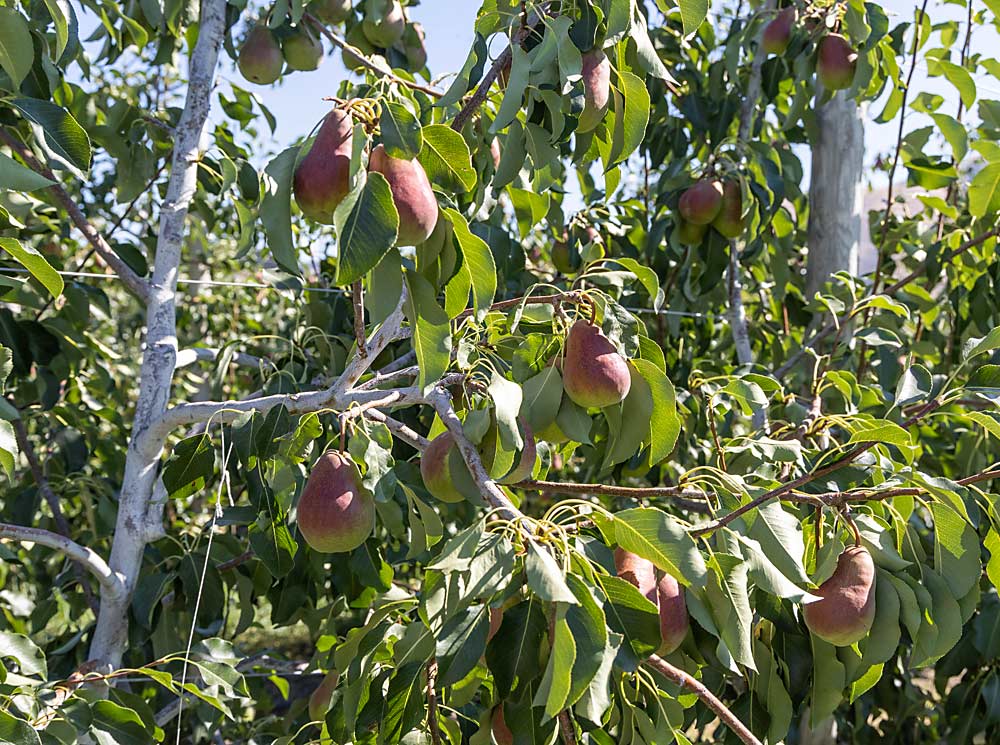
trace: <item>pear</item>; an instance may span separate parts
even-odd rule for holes
[[[503,710],[503,703],[497,705],[493,712],[491,719],[491,729],[494,742],[498,745],[514,745],[514,736],[510,729],[506,723]]]
[[[307,71],[317,70],[323,55],[323,44],[308,26],[301,25],[294,28],[290,35],[285,38],[282,44],[282,53],[289,68],[294,70]]]
[[[335,553],[352,551],[363,543],[373,531],[375,514],[373,495],[363,486],[358,468],[350,457],[335,451],[328,451],[313,465],[297,507],[297,521],[299,529],[309,546],[320,552]]]
[[[819,44],[817,62],[817,75],[823,86],[831,91],[849,88],[852,84],[855,74],[857,54],[846,38],[837,34],[829,34]]]
[[[339,672],[335,669],[328,672],[317,687],[310,696],[308,703],[309,716],[311,721],[322,721],[331,707],[332,696],[339,682]]]
[[[582,56],[582,79],[584,91],[584,108],[580,116],[578,131],[586,132],[595,128],[603,116],[607,108],[610,97],[610,75],[611,71],[610,62],[603,50],[594,48]]]
[[[373,149],[369,161],[368,169],[383,174],[388,182],[399,217],[398,246],[414,246],[422,243],[428,239],[433,231],[438,219],[438,204],[425,171],[419,161],[395,158],[387,154],[383,145],[380,144]]]
[[[712,223],[721,209],[723,193],[723,187],[719,181],[709,178],[703,178],[687,189],[680,198],[678,205],[678,210],[681,216],[685,221],[700,225],[706,225]]]
[[[734,239],[743,234],[744,230],[743,215],[742,191],[739,181],[728,180],[723,183],[723,192],[720,210],[711,225],[721,234],[727,238]]]
[[[875,617],[875,567],[872,557],[866,548],[860,546],[847,548],[840,556],[834,573],[812,593],[822,599],[804,605],[802,609],[804,620],[810,631],[818,637],[836,646],[848,646],[864,638],[870,630]]]
[[[347,43],[356,49],[367,57],[371,57],[377,54],[375,47],[370,43],[364,34],[360,25],[355,25],[348,30],[345,39]],[[347,69],[357,72],[367,69],[365,64],[358,55],[346,49],[342,49],[342,59],[344,64]]]
[[[343,22],[350,16],[352,9],[352,0],[313,0],[308,7],[309,12],[325,24],[330,25],[338,24]]]
[[[678,648],[687,634],[689,627],[689,621],[683,589],[675,578],[668,574],[664,574],[657,584],[657,598],[662,642],[657,654],[664,655],[670,654]]]
[[[708,225],[692,223],[679,218],[676,229],[680,243],[690,246],[700,245],[704,239],[708,229]]]
[[[244,78],[251,82],[261,85],[267,85],[276,81],[281,73],[284,63],[280,46],[271,31],[264,24],[257,24],[251,30],[247,36],[240,50],[238,58],[238,67]]]
[[[601,408],[619,403],[627,396],[630,388],[631,378],[626,360],[597,326],[582,318],[572,326],[567,336],[563,366],[563,383],[565,392],[573,402],[584,408]]]
[[[764,53],[779,55],[784,54],[790,42],[792,29],[796,16],[795,7],[789,7],[780,11],[765,28],[762,35],[762,45]]]
[[[614,560],[618,577],[632,583],[648,599],[655,604],[657,603],[657,583],[655,567],[650,561],[621,548],[616,548],[614,552]]]
[[[365,18],[362,22],[362,29],[365,35],[374,46],[384,48],[391,47],[402,39],[406,23],[402,8],[398,0],[393,0],[382,19],[376,20]]]
[[[453,461],[457,468],[467,468],[460,453],[454,445],[451,433],[446,431],[435,437],[420,458],[420,472],[426,488],[433,496],[442,501],[452,503],[462,502],[465,498],[454,482],[451,470]]]
[[[335,108],[326,117],[320,127],[309,151],[300,161],[293,176],[293,188],[296,201],[303,214],[314,221],[332,225],[334,210],[350,190],[350,166],[352,153],[353,119],[349,112]]]
[[[403,53],[406,57],[408,66],[411,71],[419,71],[425,69],[427,62],[427,51],[425,45],[425,31],[420,23],[407,24],[402,40]]]

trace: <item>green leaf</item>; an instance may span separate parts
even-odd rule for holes
[[[44,653],[34,642],[25,635],[9,632],[0,631],[0,658],[9,658],[16,661],[23,676],[37,676],[43,679],[47,677],[47,665]]]
[[[26,268],[35,279],[45,287],[53,298],[57,298],[63,293],[64,283],[62,277],[48,262],[40,252],[30,246],[25,246],[13,238],[0,238],[0,247],[8,253],[19,263]]]
[[[50,102],[32,98],[18,97],[9,102],[14,106],[26,117],[42,128],[46,144],[57,154],[79,170],[85,172],[89,170],[92,154],[90,139],[86,132],[67,110]]]
[[[838,660],[836,647],[820,639],[814,635],[810,635],[812,644],[813,660],[813,679],[811,703],[811,725],[815,726],[833,713],[843,701],[843,693],[847,682],[845,666]]]
[[[174,499],[183,499],[203,489],[214,473],[215,463],[215,453],[207,435],[195,435],[181,441],[174,446],[171,456],[164,469],[162,479],[168,495]]]
[[[800,522],[798,518],[783,508],[779,501],[771,501],[759,507],[748,531],[749,537],[757,540],[768,557],[783,574],[794,582],[807,586],[810,582],[802,563],[805,552],[805,546]]]
[[[934,519],[934,567],[946,581],[952,594],[957,598],[964,596],[979,582],[982,572],[978,534],[963,517],[946,504],[936,501],[931,503],[931,509]]]
[[[659,279],[655,271],[648,267],[631,258],[623,257],[612,260],[633,273],[642,285],[653,302],[653,309],[659,312],[665,299],[665,295],[662,289],[659,285]]]
[[[103,700],[96,702],[92,708],[94,717],[93,726],[96,730],[95,735],[106,734],[112,738],[109,742],[119,745],[129,745],[133,743],[150,743],[152,739],[147,731],[142,719],[135,710],[122,706],[109,700]]]
[[[862,666],[873,666],[889,661],[895,653],[901,637],[900,624],[900,600],[894,586],[882,576],[885,570],[880,569],[877,574],[875,586],[876,598],[875,604],[876,613],[871,630],[862,642]]]
[[[952,149],[954,163],[958,163],[962,161],[968,150],[968,134],[964,126],[953,117],[947,114],[935,113],[930,115]]]
[[[0,152],[0,189],[6,189],[16,191],[31,191],[54,185],[56,182],[42,176],[33,170],[22,165]]]
[[[566,620],[575,642],[575,656],[573,664],[570,690],[566,702],[567,707],[573,705],[582,697],[598,674],[602,666],[608,641],[606,616],[590,588],[577,576],[571,573],[566,576],[567,584],[580,603],[568,607],[566,611]]]
[[[513,122],[522,107],[523,97],[527,87],[531,64],[531,56],[519,45],[513,45],[511,66],[503,98],[494,120],[490,127],[490,133],[496,134]]]
[[[752,670],[757,670],[752,651],[753,612],[749,604],[748,587],[749,564],[738,557],[723,553],[716,553],[709,559],[709,567],[713,570],[707,573],[707,582],[704,586],[714,620],[718,628],[723,642],[734,660]]]
[[[504,613],[500,628],[487,647],[486,657],[489,669],[493,673],[498,690],[509,692],[528,684],[541,674],[541,651],[547,632],[547,620],[542,608],[542,601],[531,594],[527,599],[508,609]]]
[[[337,269],[336,284],[347,285],[361,278],[374,268],[395,245],[399,224],[399,217],[388,182],[380,172],[369,172],[367,178],[346,196],[334,211],[334,221],[338,238]]]
[[[530,539],[527,543],[527,554],[525,560],[525,566],[529,588],[540,598],[547,601],[574,604],[579,602],[567,585],[562,569],[550,553],[544,548],[539,546]]]
[[[934,63],[943,70],[945,76],[955,87],[958,91],[962,102],[966,109],[971,109],[975,102],[976,98],[976,86],[973,77],[964,67],[949,61],[943,59],[939,59]]]
[[[613,631],[623,636],[626,643],[619,647],[616,665],[629,672],[634,671],[641,661],[656,650],[661,643],[658,608],[629,582],[615,576],[607,576],[598,574],[596,578],[608,601],[604,606],[608,627]]]
[[[13,479],[15,470],[16,458],[19,452],[15,434],[13,427],[10,422],[4,419],[0,419],[0,464],[7,475],[8,479]]]
[[[423,145],[423,139],[421,127],[415,116],[402,104],[395,102],[390,102],[382,105],[382,111],[380,119],[380,128],[382,136],[382,143],[390,157],[410,159],[417,157]]]
[[[0,66],[11,79],[15,91],[19,88],[22,82],[31,70],[34,59],[34,52],[31,33],[27,22],[14,7],[6,7],[0,6]]]
[[[41,741],[36,731],[29,722],[16,718],[6,711],[0,710],[0,742],[4,745],[41,745]]]
[[[455,615],[444,624],[437,639],[435,652],[439,667],[439,683],[443,686],[452,685],[460,681],[473,670],[486,649],[489,626],[489,613],[487,605],[477,605]]]
[[[680,8],[684,32],[685,36],[693,34],[707,17],[709,4],[707,0],[678,0],[678,4]]]
[[[525,381],[522,385],[522,400],[520,414],[527,422],[534,432],[538,432],[553,422],[558,414],[563,393],[561,376],[556,366],[552,365],[545,368],[539,373]]]
[[[868,442],[873,442],[907,447],[913,444],[909,432],[891,421],[879,419],[857,422],[850,439],[849,443]]]
[[[476,172],[471,163],[471,155],[467,144],[461,135],[446,125],[435,124],[422,128],[423,144],[418,156],[418,160],[424,168],[431,183],[445,191],[459,192],[472,190],[476,183]]]
[[[606,171],[623,162],[636,150],[643,140],[651,109],[649,92],[643,80],[629,71],[621,70],[619,74],[622,91],[614,93],[615,118],[611,149],[605,167]]]
[[[285,271],[296,276],[300,275],[297,258],[297,253],[293,243],[291,227],[291,194],[294,169],[299,150],[298,145],[286,149],[269,162],[264,172],[263,185],[263,195],[260,212],[261,220],[271,254],[279,266]]]
[[[522,390],[520,386],[494,372],[489,383],[488,392],[494,403],[494,411],[502,445],[509,450],[521,450],[524,446],[524,442],[517,420],[522,402]]]
[[[815,601],[819,598],[799,587],[776,567],[758,541],[746,537],[737,533],[736,538],[740,543],[749,566],[749,578],[757,587],[777,597],[785,598],[798,603]]]
[[[652,412],[649,423],[650,431],[649,441],[650,445],[649,463],[656,464],[668,457],[673,450],[680,431],[681,422],[677,413],[675,389],[669,379],[653,362],[639,358],[629,360],[648,384],[652,398]]]
[[[964,345],[962,354],[963,360],[967,361],[979,354],[990,352],[1000,347],[1000,327],[995,327],[982,338],[971,337]]]
[[[422,275],[407,271],[404,276],[408,291],[404,311],[413,329],[412,344],[417,357],[418,371],[417,384],[422,391],[434,385],[447,370],[450,364],[451,342],[450,322],[447,315],[438,303],[434,289]]]
[[[636,508],[614,514],[615,539],[622,548],[650,561],[660,569],[674,577],[685,586],[703,584],[706,573],[705,563],[692,538],[676,519],[661,510],[650,508]]]
[[[56,35],[56,47],[54,59],[60,60],[69,43],[70,33],[70,19],[72,12],[66,0],[44,0],[47,9],[53,21]],[[154,19],[153,23],[157,23]]]
[[[294,557],[298,549],[298,545],[290,532],[282,514],[272,515],[268,509],[260,513],[256,521],[250,526],[249,541],[256,557],[260,559],[271,575],[276,578],[286,576],[294,567]]]
[[[470,282],[476,319],[482,321],[493,302],[497,288],[497,274],[493,255],[488,245],[483,239],[471,232],[465,219],[458,211],[448,208],[443,211],[453,227],[454,236],[457,240],[464,259],[462,270],[468,272]]]
[[[988,214],[992,214],[1000,210],[1000,163],[990,163],[984,167],[973,177],[968,189],[969,211],[973,217],[982,218]]]
[[[571,630],[565,618],[566,608],[560,608],[554,623],[552,633],[552,645],[546,670],[533,700],[533,706],[544,707],[546,717],[550,719],[555,717],[566,707],[572,683],[572,671],[576,658],[576,644]]]

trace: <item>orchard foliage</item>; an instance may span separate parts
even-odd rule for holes
[[[890,18],[875,2],[707,4],[693,0],[484,0],[463,69],[439,80],[428,69],[423,29],[396,0],[235,2],[9,0],[0,7],[0,447],[0,743],[126,742],[537,743],[800,742],[811,727],[836,727],[849,742],[991,741],[999,735],[1000,515],[992,488],[1000,474],[1000,321],[995,222],[1000,204],[1000,106],[976,82],[1000,77],[1000,62],[971,52],[972,33],[996,33],[1000,6],[970,2],[960,22],[923,3],[910,18]],[[897,148],[880,159],[894,188],[903,178],[918,200],[867,215],[879,257],[874,276],[836,275],[812,298],[804,292],[809,204],[802,159],[817,136],[815,112],[839,88],[901,132]],[[332,111],[284,150],[273,147],[274,119],[253,86],[308,74]],[[355,75],[337,81],[324,57],[336,51]],[[930,90],[915,90],[910,72],[918,64],[929,72]],[[425,30],[448,44],[450,28]]]

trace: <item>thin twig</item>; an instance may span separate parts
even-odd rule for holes
[[[348,52],[358,59],[363,66],[375,73],[385,77],[393,82],[424,93],[435,98],[442,98],[444,93],[435,89],[398,76],[392,70],[387,64],[380,64],[368,56],[362,51],[334,33],[311,13],[307,12],[303,14],[303,19],[309,23],[321,34],[342,50]]]
[[[358,355],[364,358],[368,355],[364,317],[364,305],[363,284],[361,279],[357,279],[351,286],[354,317],[354,330]]]
[[[645,660],[645,664],[654,669],[675,683],[691,691],[718,716],[720,720],[734,732],[745,745],[763,745],[732,711],[702,683],[689,674],[667,662],[655,654]]]
[[[677,486],[635,487],[630,487],[607,484],[585,483],[573,483],[536,480],[526,480],[513,484],[513,488],[544,491],[566,494],[591,494],[637,498],[678,497],[699,500],[707,500],[708,496],[700,490]]]
[[[428,662],[426,667],[427,687],[428,717],[428,725],[432,741],[432,745],[441,745],[442,741],[442,735],[438,718],[438,707],[436,687],[436,683],[438,668],[436,656]]]
[[[39,461],[33,445],[29,438],[23,419],[19,418],[12,422],[18,446],[27,459],[30,469],[39,491],[50,508],[58,532],[66,538],[71,538],[71,529],[62,511],[59,499],[52,489],[50,484]],[[77,561],[73,561],[73,567],[87,603],[96,612],[99,608],[99,604],[91,589],[85,566]]]
[[[520,45],[530,34],[548,9],[549,2],[542,2],[514,34],[510,43],[500,55],[482,79],[475,93],[468,99],[454,119],[451,126],[456,131],[460,131],[472,115],[482,104],[488,96],[490,88],[500,73],[512,60],[512,49],[515,44]]]
[[[81,231],[105,264],[121,279],[132,294],[144,301],[148,300],[150,292],[149,283],[138,275],[111,247],[104,238],[91,224],[80,209],[49,168],[37,160],[26,146],[4,129],[0,127],[0,138],[35,172],[56,183],[47,188],[63,206],[76,226]]]

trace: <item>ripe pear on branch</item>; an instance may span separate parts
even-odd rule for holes
[[[713,178],[703,178],[684,191],[680,198],[678,205],[678,212],[686,222],[698,225],[706,225],[711,224],[721,210],[723,195],[723,186],[719,181]]]
[[[282,51],[285,61],[290,69],[302,71],[311,71],[317,69],[323,57],[323,46],[321,41],[307,25],[300,25],[295,27],[282,43]]]
[[[611,66],[606,54],[602,49],[596,48],[582,55],[582,79],[584,91],[584,108],[581,113],[578,128],[578,132],[586,132],[592,130],[599,124],[607,109],[610,98],[610,82]]]
[[[392,0],[383,17],[379,18],[365,18],[361,25],[363,32],[369,41],[376,47],[387,48],[392,46],[402,39],[406,26],[406,20],[401,6],[398,0]]]
[[[726,238],[735,239],[744,233],[742,190],[738,180],[726,180],[723,184],[723,193],[720,208],[718,213],[712,222],[712,226]]]
[[[369,161],[368,169],[382,174],[388,182],[399,217],[398,246],[414,246],[424,242],[429,238],[437,223],[439,214],[438,205],[425,170],[418,160],[391,157],[385,150],[384,146],[380,144],[373,149]]]
[[[689,629],[689,621],[683,589],[674,577],[666,573],[657,581],[655,567],[652,562],[620,547],[613,552],[617,575],[637,587],[641,593],[657,606],[662,642],[656,653],[663,655],[670,654],[680,646]]]
[[[285,64],[280,45],[273,34],[264,24],[257,24],[251,30],[247,36],[240,50],[238,57],[238,66],[241,73],[248,81],[261,85],[267,85],[277,81]]]
[[[789,7],[779,11],[775,18],[768,23],[762,34],[762,47],[764,52],[769,54],[782,55],[786,51],[792,36],[792,30],[796,17],[795,7]]]
[[[350,170],[353,142],[354,121],[350,113],[343,109],[334,109],[324,119],[310,149],[296,167],[293,178],[293,189],[296,201],[305,216],[317,222],[328,224],[333,223],[333,212],[350,190]]]
[[[333,669],[326,674],[318,686],[309,697],[308,707],[309,716],[311,721],[322,721],[331,707],[332,699],[333,694],[339,682],[339,671]]]
[[[373,494],[363,485],[358,467],[348,455],[335,451],[328,451],[321,456],[313,466],[297,506],[297,521],[299,529],[309,546],[318,551],[329,553],[349,552],[360,546],[371,535],[374,526],[375,510]]]
[[[822,39],[819,44],[817,54],[817,75],[820,81],[825,88],[832,91],[846,89],[852,85],[856,71],[857,53],[846,38],[838,34],[830,34]]]
[[[804,605],[802,609],[804,620],[810,631],[818,637],[836,646],[848,646],[862,639],[870,632],[875,616],[875,566],[870,553],[862,545],[845,549],[841,554],[834,572],[813,594],[819,596],[820,600]]]
[[[350,16],[352,9],[352,0],[313,0],[308,7],[308,11],[318,19],[325,24],[332,25],[342,23]]]
[[[573,402],[584,408],[601,408],[619,403],[627,396],[632,381],[627,361],[597,326],[584,318],[574,323],[567,335],[562,369],[564,390]]]

